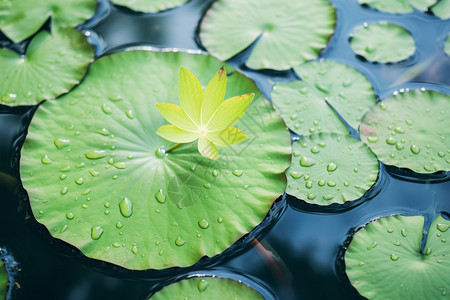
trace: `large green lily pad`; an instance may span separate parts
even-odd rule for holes
[[[360,127],[361,140],[368,144],[382,162],[388,165],[393,165],[397,167],[410,169],[418,173],[431,173],[450,170],[450,120],[447,115],[450,110],[450,96],[431,91],[421,91],[417,90],[396,95],[381,102],[369,110],[362,120]]]
[[[200,26],[200,36],[202,43],[211,54],[222,60],[228,59],[239,53],[257,41],[246,63],[248,67],[255,69],[267,69],[284,70],[300,64],[308,60],[316,58],[321,50],[326,47],[329,38],[333,32],[335,23],[335,11],[328,0],[303,0],[299,1],[283,0],[250,0],[246,1],[236,0],[219,0],[208,10]]]
[[[281,82],[276,84],[272,93],[272,99],[275,106],[290,129],[301,136],[321,132],[327,132],[348,133],[347,128],[340,118],[335,112],[334,108],[352,127],[357,128],[364,114],[376,101],[373,89],[367,78],[358,71],[343,64],[327,60],[322,60],[303,64],[294,69],[304,81],[292,82]]]
[[[182,280],[165,287],[150,298],[155,300],[160,299],[206,299],[240,299],[244,300],[251,299],[265,299],[256,291],[243,283],[231,279],[207,276],[197,276]]]
[[[45,99],[52,99],[68,91],[83,78],[94,55],[93,50],[82,33],[74,29],[65,29],[51,33],[43,31],[36,35],[28,46],[27,53],[23,56],[10,50],[4,49],[0,49],[0,64],[2,67],[2,72],[0,72],[0,104],[12,106],[21,105],[33,105]]]
[[[412,55],[415,51],[415,44],[414,40],[408,31],[403,27],[390,23],[373,23],[362,27],[352,34],[353,35],[350,41],[351,47],[355,53],[370,61],[383,63],[403,61]]]
[[[379,170],[378,161],[373,153],[365,144],[350,136],[331,133],[321,133],[301,138],[299,141],[293,143],[293,155],[290,168],[286,172],[288,183],[286,193],[304,201],[308,203],[320,205],[341,204],[360,198],[376,182]]]
[[[450,0],[440,0],[436,5],[432,7],[432,12],[437,16],[440,18],[445,20],[450,18]]]
[[[427,11],[429,7],[436,3],[438,0],[394,0],[396,1],[388,0],[359,0],[359,3],[368,5],[373,8],[384,12],[393,13],[408,13],[412,12],[416,9],[422,11]]]
[[[210,161],[198,152],[196,143],[185,144],[164,155],[163,149],[174,144],[156,135],[156,129],[167,123],[156,109],[155,103],[178,103],[178,81],[180,65],[195,73],[204,87],[221,66],[221,62],[209,56],[180,53],[159,53],[144,51],[131,51],[104,57],[93,63],[88,74],[81,84],[69,94],[55,101],[47,101],[38,109],[32,120],[21,154],[21,176],[23,185],[29,195],[32,211],[38,222],[44,224],[53,236],[74,245],[89,257],[113,263],[131,269],[158,269],[195,264],[202,256],[213,256],[223,251],[262,221],[275,200],[283,193],[286,182],[284,173],[289,164],[291,149],[290,135],[284,123],[249,79],[235,71],[228,78],[225,98],[252,92],[256,94],[250,107],[236,126],[248,136],[248,140],[230,147],[221,147],[218,161]]]
[[[450,237],[450,222],[439,215],[435,218],[430,227],[423,253],[420,253],[423,229],[424,219],[421,215],[409,217],[397,215],[378,219],[370,223],[358,231],[354,236],[345,254],[346,272],[352,284],[360,294],[369,299],[448,299],[450,266],[450,245],[447,241]]]
[[[7,290],[8,286],[8,273],[5,266],[4,262],[1,259],[0,262],[0,299],[6,299]]]
[[[149,13],[153,13],[163,11],[168,9],[173,8],[187,2],[189,0],[154,0],[150,1],[146,0],[111,0],[111,2],[117,5],[124,6],[135,11]]]
[[[0,2],[0,30],[10,39],[14,42],[18,43],[36,33],[49,18],[51,18],[51,27],[53,31],[59,28],[73,27],[82,23],[94,15],[97,5],[97,0],[41,0],[37,1],[33,0],[6,0]]]

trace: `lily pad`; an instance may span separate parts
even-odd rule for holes
[[[53,236],[77,247],[87,256],[119,265],[131,269],[160,269],[177,266],[190,266],[204,256],[213,256],[223,251],[261,222],[275,201],[284,191],[286,180],[284,173],[289,164],[291,149],[290,136],[283,121],[264,98],[251,80],[227,67],[232,74],[228,76],[225,98],[253,92],[255,97],[246,113],[235,125],[249,137],[246,141],[229,147],[221,147],[217,162],[201,156],[195,143],[184,144],[169,153],[164,153],[164,149],[174,144],[157,135],[156,130],[167,123],[156,108],[156,103],[179,103],[178,94],[179,69],[182,64],[195,74],[204,87],[223,63],[209,56],[180,53],[159,53],[144,51],[129,51],[106,56],[94,62],[81,85],[57,101],[47,101],[36,111],[21,153],[21,179],[30,199],[31,208],[37,221],[45,225]]]
[[[390,23],[373,23],[364,26],[357,30],[353,35],[350,41],[351,47],[355,53],[370,61],[383,63],[403,61],[412,55],[415,51],[415,44],[414,40],[408,31],[403,27]]]
[[[293,143],[293,154],[290,168],[286,172],[288,183],[286,193],[311,204],[324,205],[329,205],[333,203],[342,204],[360,198],[376,182],[379,170],[378,161],[373,153],[365,144],[350,136],[331,133],[321,133],[301,138],[299,141]]]
[[[257,291],[241,282],[230,279],[217,277],[203,276],[197,276],[182,280],[165,287],[150,298],[155,300],[160,299],[187,299],[185,298],[194,299],[264,299]]]
[[[111,0],[111,2],[117,5],[124,6],[132,10],[140,12],[149,13],[154,13],[166,10],[178,6],[187,2],[189,0],[154,0],[150,1],[146,0]]]
[[[383,12],[394,13],[408,13],[413,12],[415,8],[420,11],[427,11],[429,7],[436,3],[438,0],[394,0],[396,1],[388,0],[359,0],[359,3],[367,5],[375,9]]]
[[[8,0],[0,2],[0,30],[10,39],[16,43],[20,42],[37,32],[48,19],[51,18],[51,26],[52,30],[69,27],[73,27],[84,22],[93,16],[96,10],[97,4],[97,0],[67,0],[63,1],[57,0]]]
[[[419,173],[431,173],[450,170],[450,120],[447,115],[450,110],[450,96],[431,91],[421,91],[417,90],[396,95],[381,102],[368,111],[364,117],[360,126],[361,139],[369,146],[383,163],[402,168],[407,168]]]
[[[346,272],[352,284],[362,296],[371,299],[447,299],[450,288],[448,277],[450,273],[450,262],[448,258],[450,254],[450,243],[448,243],[450,222],[439,215],[434,220],[429,229],[425,246],[421,252],[421,244],[424,221],[423,216],[415,216],[409,217],[397,215],[378,219],[361,228],[354,236],[345,254]]]
[[[446,42],[445,40],[444,50],[446,54],[450,56],[450,34],[448,34],[447,37]]]
[[[248,67],[255,69],[267,69],[284,70],[300,64],[308,60],[316,58],[321,50],[326,47],[329,38],[334,31],[335,19],[335,10],[328,0],[293,1],[289,0],[251,0],[247,1],[233,0],[219,0],[208,10],[200,26],[200,36],[202,43],[211,54],[222,60],[229,59],[256,42],[246,63]]]
[[[432,7],[432,11],[434,14],[440,18],[445,20],[450,18],[450,0],[440,0],[436,5]]]
[[[8,273],[5,266],[4,262],[1,259],[0,261],[0,299],[6,299],[8,283]]]
[[[333,109],[334,108],[352,127],[357,128],[365,112],[375,104],[376,99],[372,86],[365,76],[355,69],[334,61],[322,60],[303,64],[294,69],[304,81],[276,83],[272,93],[272,99],[275,106],[290,129],[301,136],[319,132],[327,132],[348,133],[347,128]]]
[[[94,55],[93,50],[82,33],[74,29],[67,29],[51,33],[44,31],[37,34],[30,43],[28,47],[27,52],[24,56],[10,50],[4,49],[0,49],[0,65],[2,65],[2,71],[0,74],[0,104],[12,106],[21,105],[33,105],[45,99],[51,99],[67,92],[83,78]]]

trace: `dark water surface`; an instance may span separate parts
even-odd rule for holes
[[[276,215],[265,222],[272,223],[245,247],[233,247],[241,251],[231,251],[210,267],[195,266],[188,269],[177,269],[166,272],[132,272],[83,257],[79,251],[51,237],[47,230],[36,222],[29,212],[26,195],[18,183],[18,157],[26,129],[35,107],[10,108],[0,105],[0,247],[4,247],[20,265],[12,268],[18,271],[14,299],[141,299],[170,282],[187,275],[201,273],[220,275],[244,281],[268,298],[287,299],[357,299],[361,298],[350,284],[344,272],[342,261],[343,246],[351,232],[374,218],[393,214],[424,215],[429,221],[438,213],[450,214],[450,180],[434,176],[422,178],[406,173],[410,178],[395,175],[399,170],[382,166],[378,185],[374,190],[371,198],[357,206],[343,211],[317,212],[292,197],[286,196],[276,203]],[[337,29],[321,57],[345,63],[363,72],[372,83],[379,99],[387,98],[395,91],[407,88],[426,88],[449,94],[450,76],[450,59],[442,50],[450,25],[450,21],[443,21],[429,14],[416,12],[408,15],[385,14],[360,6],[356,0],[331,0],[337,10]],[[141,14],[101,2],[97,16],[80,28],[95,46],[97,57],[133,46],[202,50],[196,39],[198,20],[214,0],[192,0],[181,7],[158,14]],[[352,32],[363,24],[383,20],[402,25],[410,31],[416,42],[416,53],[410,58],[397,64],[375,64],[361,60],[352,51],[348,41]],[[295,77],[292,72],[255,72],[240,66],[244,54],[232,60],[233,65],[255,80],[265,94],[269,96],[271,87],[268,80],[289,80]]]

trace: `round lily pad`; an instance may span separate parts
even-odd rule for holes
[[[63,1],[57,0],[9,0],[0,2],[0,30],[10,39],[16,43],[20,42],[37,32],[48,19],[51,18],[51,27],[54,31],[59,28],[72,27],[82,23],[92,17],[96,10],[97,4],[97,0],[67,0]]]
[[[0,299],[6,299],[8,284],[8,273],[5,266],[4,262],[1,259],[0,261]]]
[[[255,69],[267,69],[284,70],[300,64],[308,60],[316,58],[321,50],[326,47],[329,38],[333,32],[335,23],[335,11],[328,0],[303,0],[299,1],[283,0],[251,0],[247,1],[233,0],[219,0],[208,10],[200,26],[200,34],[201,42],[211,54],[222,60],[228,59],[239,53],[256,42],[246,63],[248,67]]]
[[[321,132],[327,132],[348,133],[346,126],[335,112],[334,108],[352,127],[357,128],[365,112],[375,104],[376,99],[372,86],[365,76],[355,69],[333,61],[322,60],[303,64],[294,69],[304,81],[290,82],[281,82],[276,84],[272,93],[272,99],[275,106],[290,129],[301,136]]]
[[[369,146],[383,163],[402,168],[407,168],[419,173],[431,173],[450,170],[450,120],[447,115],[450,110],[450,96],[431,91],[421,91],[417,90],[399,94],[379,103],[368,111],[361,122],[360,129],[361,140]]]
[[[45,99],[51,99],[67,92],[83,78],[94,55],[93,50],[82,33],[74,29],[65,29],[51,33],[44,31],[37,34],[29,44],[26,55],[21,55],[8,49],[0,49],[0,64],[2,67],[2,72],[0,72],[0,104],[12,106],[21,105],[33,105]]]
[[[377,10],[390,13],[408,13],[412,12],[416,9],[422,11],[427,11],[429,7],[436,3],[438,0],[398,0],[394,1],[390,0],[359,0],[359,3],[367,5]]]
[[[440,0],[436,5],[432,7],[432,12],[437,16],[440,18],[445,20],[450,18],[450,0]]]
[[[258,292],[245,284],[231,279],[217,277],[203,276],[196,276],[187,279],[181,280],[165,287],[161,290],[154,294],[151,298],[155,300],[160,299],[195,299],[261,299],[259,300],[265,299]]]
[[[180,5],[187,2],[189,0],[154,0],[150,1],[146,0],[111,0],[111,2],[117,5],[124,6],[132,10],[140,12],[150,13],[154,13],[166,10]]]
[[[403,61],[412,55],[415,51],[415,44],[414,40],[408,31],[403,27],[390,23],[373,23],[364,26],[355,31],[350,41],[351,47],[355,53],[370,61],[383,63]]]
[[[434,220],[429,229],[425,247],[420,252],[423,231],[424,219],[421,215],[409,217],[397,215],[378,219],[361,228],[354,236],[345,254],[346,272],[352,284],[362,296],[371,299],[447,299],[450,288],[448,277],[450,273],[450,262],[448,258],[450,254],[450,245],[447,241],[450,237],[450,222],[439,215]]]
[[[275,201],[284,191],[286,180],[284,173],[289,164],[291,149],[290,136],[283,121],[264,98],[251,80],[227,67],[232,74],[228,76],[225,98],[253,92],[255,97],[246,113],[235,125],[249,137],[246,141],[229,147],[221,147],[218,161],[210,161],[198,152],[196,143],[184,144],[169,153],[164,153],[164,149],[175,145],[156,134],[156,130],[167,123],[156,107],[156,103],[178,103],[178,81],[180,66],[186,66],[205,87],[223,63],[209,56],[183,53],[162,53],[143,51],[129,51],[106,56],[94,62],[82,84],[60,99],[43,103],[33,117],[21,155],[21,179],[30,199],[31,208],[37,221],[45,225],[53,236],[78,247],[86,256],[116,264],[131,269],[160,269],[177,266],[190,266],[204,256],[213,256],[223,251],[261,222]]]
[[[302,138],[293,144],[293,154],[290,168],[285,171],[288,181],[286,193],[311,204],[324,205],[329,205],[334,203],[341,204],[360,198],[376,182],[379,170],[378,161],[373,153],[365,144],[350,136],[331,133],[321,133]]]

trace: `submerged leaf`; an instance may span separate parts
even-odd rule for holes
[[[378,219],[361,228],[354,236],[345,253],[346,272],[352,284],[362,296],[371,299],[446,299],[450,290],[450,282],[447,277],[450,272],[450,262],[448,258],[450,254],[450,243],[446,242],[450,238],[449,221],[438,215],[432,223],[429,229],[424,228],[424,216],[391,216]],[[428,229],[428,234],[422,254],[420,251],[422,236]]]
[[[411,56],[415,51],[415,44],[414,40],[408,31],[403,27],[389,23],[372,23],[357,30],[353,35],[350,42],[352,48],[355,53],[372,62],[382,62],[380,63],[396,62],[404,60]]]
[[[91,61],[93,60],[93,50],[87,41],[83,34],[74,29],[67,29],[63,30],[54,30],[52,34],[44,31],[37,34],[30,43],[26,54],[22,56],[10,50],[4,49],[0,49],[0,64],[2,67],[2,72],[0,72],[0,104],[12,106],[21,105],[34,105],[45,99],[52,99],[62,94],[66,93],[83,78]]]
[[[328,0],[302,0],[298,1],[286,0],[219,0],[208,10],[200,26],[200,36],[202,43],[209,52],[222,60],[229,59],[242,51],[254,43],[256,43],[246,63],[248,67],[255,69],[267,69],[284,70],[300,64],[308,60],[316,58],[321,50],[326,47],[329,38],[333,32],[335,23],[335,10]]]
[[[290,162],[291,140],[285,125],[251,80],[227,66],[233,72],[227,79],[229,84],[225,97],[229,97],[247,92],[255,93],[255,99],[245,115],[234,125],[249,137],[246,141],[221,149],[217,161],[208,160],[199,154],[196,143],[183,144],[167,154],[164,149],[173,144],[154,133],[166,122],[154,105],[163,99],[171,104],[179,102],[177,87],[178,83],[179,66],[184,65],[196,74],[201,82],[207,82],[222,63],[209,56],[166,52],[129,51],[102,57],[93,63],[85,79],[75,90],[57,100],[44,102],[36,112],[30,124],[28,134],[21,152],[20,172],[22,182],[29,195],[31,208],[36,220],[45,225],[53,236],[77,247],[88,257],[105,261],[131,269],[160,269],[178,266],[190,266],[206,255],[211,257],[222,252],[260,223],[264,219],[275,200],[284,192],[286,181],[284,173]]]

